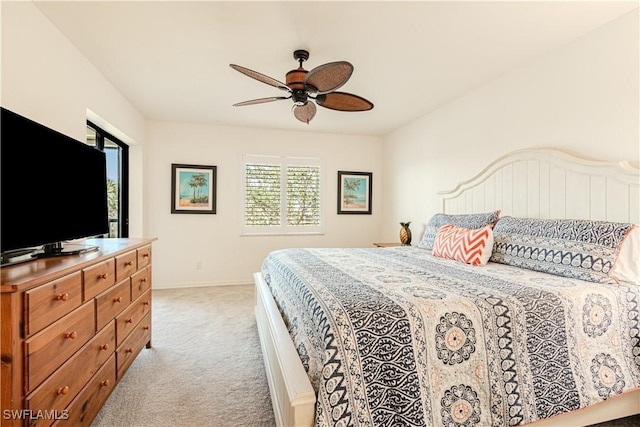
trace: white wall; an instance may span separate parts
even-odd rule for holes
[[[146,123],[142,116],[57,29],[31,2],[10,2],[2,1],[0,5],[2,41],[1,64],[2,77],[0,100],[3,107],[50,127],[81,141],[86,140],[86,121],[89,114],[96,121],[130,144],[131,173],[130,236],[143,236],[143,189],[142,176],[143,154],[146,132]]]
[[[554,147],[585,157],[598,159],[640,161],[639,110],[639,81],[638,8],[631,12],[567,45],[528,64],[385,136],[383,144],[384,172],[384,191],[383,238],[397,241],[399,221],[410,221],[415,243],[421,237],[426,222],[435,213],[441,210],[441,201],[436,192],[453,189],[458,182],[471,178],[497,157],[517,149],[531,147]]]
[[[158,237],[154,247],[154,287],[186,286],[216,284],[250,283],[252,272],[259,270],[261,260],[270,250],[287,246],[369,246],[379,238],[381,211],[381,138],[230,128],[189,124],[148,122],[57,29],[31,2],[4,2],[0,4],[2,28],[2,82],[0,100],[2,106],[79,140],[86,138],[87,117],[130,144],[130,237]],[[240,160],[242,153],[322,157],[324,161],[323,185],[325,234],[321,236],[240,237]],[[218,166],[218,199],[216,215],[170,215],[170,163],[214,164]],[[365,171],[374,173],[373,215],[337,215],[337,170]],[[196,261],[202,261],[202,270],[196,270]]]
[[[30,2],[2,2],[2,80],[1,105],[78,139],[84,139],[87,114],[131,144],[131,236],[158,236],[154,249],[154,286],[160,287],[249,282],[267,251],[286,246],[370,246],[373,240],[398,241],[399,221],[411,221],[415,242],[429,217],[441,209],[437,191],[453,188],[455,183],[479,172],[487,163],[506,152],[525,147],[552,146],[593,158],[640,160],[638,110],[638,10],[634,11],[568,45],[498,79],[386,136],[383,140],[376,138],[157,122],[149,123]],[[240,160],[242,153],[318,156],[324,159],[325,235],[300,237],[240,237]],[[170,163],[214,164],[218,166],[218,213],[214,215],[170,215]],[[373,171],[373,215],[336,215],[337,170]],[[202,270],[196,270],[197,261],[202,261]]]
[[[251,283],[253,273],[259,271],[263,258],[272,250],[287,247],[334,247],[338,246],[369,247],[379,238],[380,222],[382,215],[381,138],[203,125],[151,121],[148,130],[147,170],[145,177],[147,196],[146,235],[159,237],[154,246],[154,284],[155,288]],[[240,236],[243,213],[241,205],[242,154],[283,155],[305,157],[320,157],[323,161],[322,191],[325,231],[324,235],[288,236]],[[171,163],[217,166],[217,199],[216,214],[171,214]],[[337,174],[338,170],[373,172],[372,215],[337,215]],[[200,261],[202,269],[196,269]]]

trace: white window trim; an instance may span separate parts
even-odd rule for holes
[[[316,158],[242,154],[241,175],[240,204],[241,202],[240,212],[241,236],[275,235],[319,235],[324,234],[324,169],[322,159]],[[320,186],[320,203],[319,220],[320,224],[317,226],[291,226],[284,224],[277,226],[246,226],[245,221],[246,191],[246,175],[245,166],[247,163],[270,164],[276,164],[282,166],[285,171],[287,166],[293,165],[310,166],[316,166],[320,168],[320,174],[319,178]],[[281,176],[282,189],[286,192],[286,174],[282,173]],[[286,198],[281,198],[281,212],[286,212],[287,208],[286,203]]]

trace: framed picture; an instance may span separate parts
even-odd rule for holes
[[[177,164],[172,164],[171,199],[171,213],[206,214],[216,214],[216,189],[217,181],[216,174],[217,166],[212,166]]]
[[[372,173],[366,172],[354,172],[338,171],[338,214],[371,214],[372,182]]]

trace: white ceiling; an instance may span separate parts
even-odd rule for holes
[[[383,135],[528,62],[579,37],[637,7],[638,1],[565,1],[432,2],[362,1],[259,2],[183,1],[84,1],[52,2],[36,2],[39,8],[135,107],[148,119],[370,135]],[[310,50],[310,59],[304,64],[307,70],[330,61],[347,60],[356,67],[352,77],[340,90],[362,96],[374,103],[375,108],[367,112],[338,112],[319,107],[316,116],[308,126],[292,117],[290,100],[233,108],[234,103],[256,98],[284,95],[280,90],[245,76],[230,68],[233,62],[284,82],[286,72],[298,66],[291,53],[300,48]]]

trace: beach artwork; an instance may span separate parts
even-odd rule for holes
[[[351,213],[360,214],[371,214],[371,203],[372,187],[371,185],[372,173],[364,172],[350,172],[338,171],[338,214],[347,214]]]
[[[215,213],[216,166],[182,165],[176,164],[172,164],[172,213]]]

